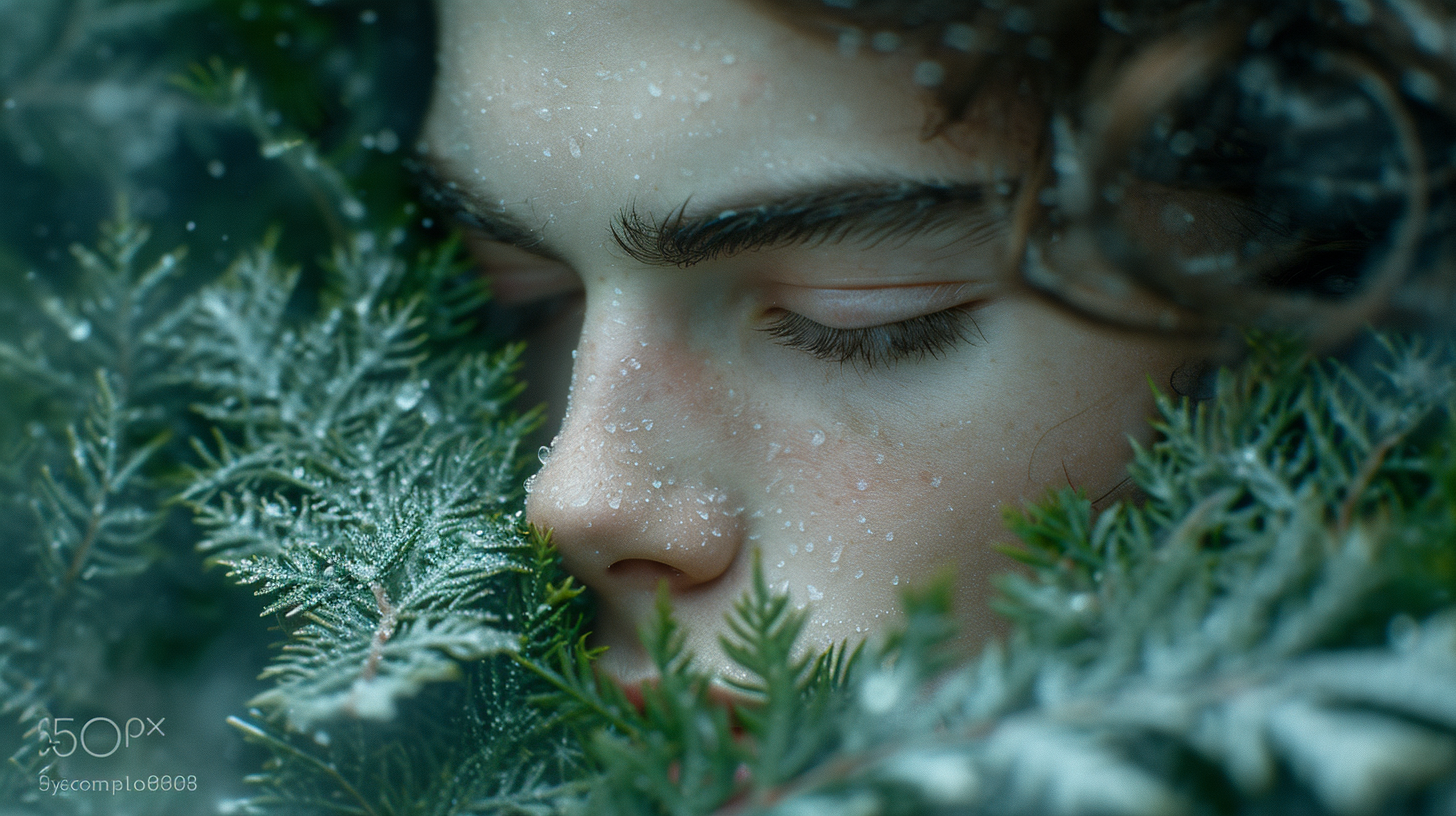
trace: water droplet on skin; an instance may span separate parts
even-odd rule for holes
[[[894,575],[892,581],[892,585],[898,586],[900,581],[900,577],[898,575]]]
[[[811,431],[810,438],[810,444],[813,446],[818,446],[823,444],[826,438],[825,433],[821,430],[816,429]]]
[[[538,448],[538,459],[543,467],[549,463],[551,452],[550,446],[543,445]]]
[[[887,532],[885,535],[885,541],[894,541],[894,532]]]
[[[574,158],[581,158],[582,152],[580,145],[574,137],[568,140],[568,148],[570,155]]]
[[[859,480],[856,484],[856,489],[860,491],[864,491],[868,488],[868,483],[864,480]]]
[[[661,96],[663,92],[661,88],[654,83],[648,83],[648,93],[655,98]]]
[[[810,601],[815,601],[822,600],[824,596],[823,592],[818,589],[813,585],[806,585],[807,593]]]
[[[620,494],[615,494],[608,498],[608,505],[611,509],[615,510],[620,508],[622,499]]]
[[[937,476],[932,479],[930,483],[933,488],[938,488],[942,481],[942,477]]]

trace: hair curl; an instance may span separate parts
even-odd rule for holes
[[[1198,0],[1178,3],[1150,0],[765,0],[764,7],[794,26],[851,46],[866,38],[932,63],[927,139],[942,133],[989,93],[1008,91],[1037,108],[1036,172],[1021,185],[1018,228],[1022,280],[1069,308],[1096,318],[1161,330],[1205,331],[1230,326],[1301,330],[1316,342],[1336,342],[1369,321],[1451,331],[1456,321],[1456,15],[1443,0]],[[1191,248],[1169,238],[1169,221],[1216,222]],[[1154,299],[1161,307],[1134,315],[1124,306],[1130,293]],[[1199,203],[1217,202],[1218,218],[1205,219]],[[1138,193],[1158,190],[1152,210]]]

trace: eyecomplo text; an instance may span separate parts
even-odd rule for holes
[[[55,795],[73,793],[100,793],[113,795],[123,792],[188,792],[197,790],[198,784],[196,775],[152,775],[133,779],[129,776],[107,779],[80,779],[54,778],[44,774],[39,776],[40,792]]]

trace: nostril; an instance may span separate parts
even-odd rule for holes
[[[611,584],[618,589],[634,593],[654,593],[664,582],[672,596],[680,596],[706,587],[715,583],[722,575],[716,571],[709,575],[696,575],[660,561],[641,558],[631,558],[617,561],[608,566],[606,571]]]
[[[607,567],[608,574],[620,580],[654,582],[665,579],[675,588],[687,580],[687,575],[681,570],[661,562],[639,558],[630,558],[617,561]]]

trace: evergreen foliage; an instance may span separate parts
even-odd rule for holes
[[[0,618],[0,711],[36,729],[14,754],[14,762],[34,772],[44,761],[37,751],[45,742],[55,700],[95,705],[106,675],[100,664],[107,650],[123,640],[146,612],[116,601],[144,587],[138,576],[170,556],[158,537],[168,514],[152,463],[169,440],[169,424],[159,405],[168,375],[164,341],[177,319],[164,294],[179,268],[180,252],[167,253],[148,259],[141,254],[148,232],[122,214],[105,228],[97,250],[77,246],[72,252],[81,270],[82,296],[66,300],[47,290],[41,278],[30,278],[35,306],[47,321],[22,337],[0,341],[0,370],[8,384],[5,417],[29,420],[5,423],[3,445],[9,454],[2,474],[7,571],[16,580],[4,593]]]

